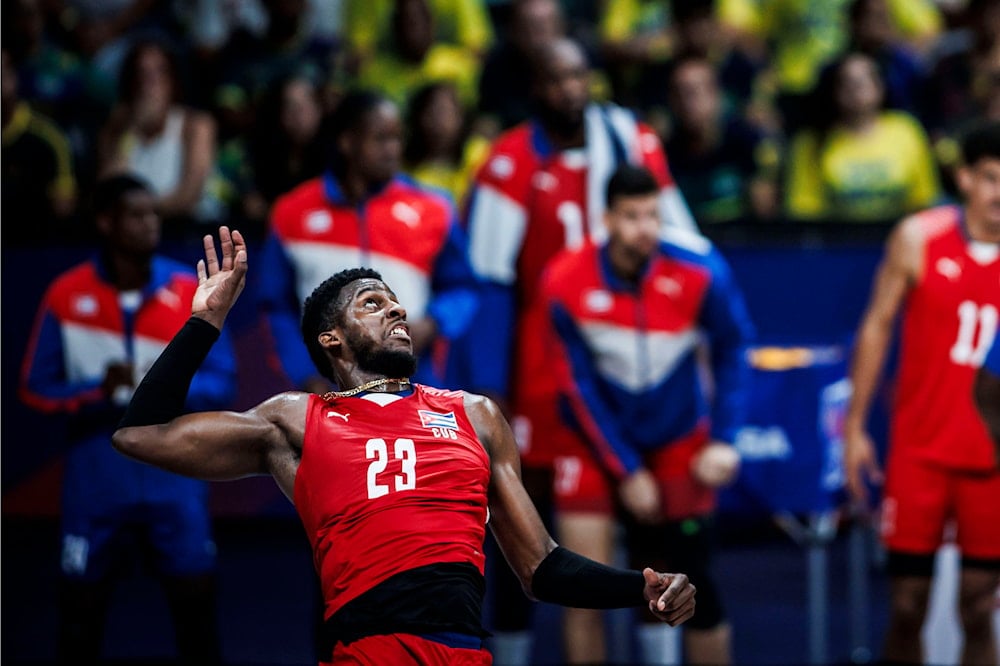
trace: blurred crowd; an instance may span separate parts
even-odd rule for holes
[[[448,191],[461,210],[470,180],[499,134],[537,113],[531,88],[535,53],[547,42],[568,34],[582,44],[590,61],[590,98],[629,107],[660,136],[672,174],[699,226],[777,221],[890,221],[950,196],[957,138],[972,119],[1000,118],[1000,2],[993,0],[335,0],[13,0],[4,6],[2,83],[4,245],[88,240],[87,204],[94,182],[109,174],[130,172],[151,185],[168,235],[199,234],[226,222],[262,238],[274,199],[329,167],[331,116],[346,93],[355,88],[377,89],[398,104],[406,123],[403,169],[417,180]]]

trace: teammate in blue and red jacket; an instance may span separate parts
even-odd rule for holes
[[[673,227],[664,232],[657,206],[659,183],[646,168],[625,165],[616,170],[606,189],[607,241],[556,255],[542,277],[539,296],[547,313],[549,357],[556,365],[564,420],[577,435],[577,446],[556,458],[554,490],[558,530],[563,541],[598,561],[609,561],[613,553],[613,516],[621,508],[631,557],[670,563],[687,571],[700,592],[696,613],[684,634],[688,661],[692,663],[729,663],[729,632],[718,591],[709,572],[709,517],[714,508],[716,488],[733,480],[740,460],[731,444],[746,410],[749,369],[744,356],[753,330],[741,295],[723,258],[703,236]],[[591,662],[604,650],[600,617],[595,611],[568,610],[566,641]],[[665,660],[655,631],[640,632],[648,664]],[[703,388],[701,348],[706,343],[714,396]]]
[[[320,177],[306,182],[278,199],[272,212],[270,232],[262,252],[260,272],[268,277],[259,284],[260,301],[267,318],[282,369],[295,387],[322,394],[330,388],[329,382],[317,374],[300,340],[301,304],[314,288],[333,273],[361,264],[379,270],[398,290],[410,313],[413,343],[420,360],[417,379],[437,385],[454,385],[447,371],[447,342],[464,332],[475,314],[477,305],[476,281],[469,263],[464,232],[457,223],[455,208],[447,195],[425,188],[401,173],[402,127],[397,106],[379,94],[364,91],[350,94],[341,101],[331,123],[336,130],[332,167]]]
[[[148,186],[129,176],[115,176],[99,183],[95,192],[96,224],[104,244],[100,254],[58,276],[49,287],[40,308],[23,369],[20,397],[29,405],[45,413],[66,415],[69,435],[62,491],[61,536],[62,583],[59,652],[60,663],[96,663],[99,658],[116,569],[125,553],[119,546],[133,532],[152,548],[155,568],[162,578],[175,625],[178,650],[184,663],[216,663],[219,659],[214,583],[215,551],[207,508],[207,486],[203,482],[175,475],[122,457],[110,447],[111,437],[136,386],[164,348],[189,318],[191,300],[199,283],[193,272],[182,264],[155,254],[162,227]],[[235,359],[228,337],[224,335],[194,378],[184,407],[190,410],[225,409],[236,393]]]

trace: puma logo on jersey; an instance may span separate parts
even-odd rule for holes
[[[92,295],[86,293],[75,298],[73,302],[73,309],[77,315],[88,317],[95,316],[98,312],[99,308],[97,299]]]
[[[396,219],[411,228],[415,228],[419,225],[420,219],[420,214],[415,208],[404,202],[398,201],[392,206],[391,213]]]
[[[659,291],[669,297],[674,298],[680,295],[683,290],[682,283],[676,278],[668,276],[659,276],[654,282],[654,287]]]
[[[307,213],[305,216],[304,224],[309,233],[314,234],[320,234],[325,233],[331,229],[332,225],[332,216],[328,211],[322,210],[314,210]]]
[[[939,274],[951,281],[957,280],[961,275],[961,266],[954,260],[948,257],[942,257],[935,263],[935,268]]]
[[[346,424],[348,421],[349,414],[342,414],[333,410],[327,412],[327,417],[337,417],[343,419]]]
[[[612,294],[606,290],[600,289],[591,289],[583,295],[585,306],[588,311],[595,313],[604,313],[609,311],[613,308],[614,302]]]

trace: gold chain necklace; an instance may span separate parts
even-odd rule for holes
[[[323,395],[323,400],[330,400],[337,398],[350,397],[377,387],[385,386],[391,383],[397,383],[401,387],[407,386],[411,384],[409,378],[379,378],[345,391],[332,391]]]

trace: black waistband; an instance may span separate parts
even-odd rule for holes
[[[349,602],[324,622],[321,638],[322,654],[330,654],[338,641],[347,644],[367,636],[395,633],[426,634],[450,632],[481,637],[489,636],[482,626],[482,604],[485,588],[483,576],[474,565],[466,563],[442,563],[407,570],[393,576]]]

